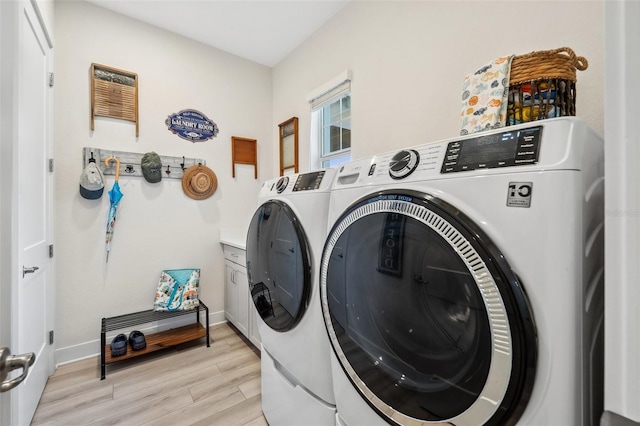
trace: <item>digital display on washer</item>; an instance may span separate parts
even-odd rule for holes
[[[319,188],[325,173],[325,171],[317,171],[319,172],[314,172],[302,174],[299,175],[295,183],[294,187],[292,191],[297,191],[314,190]]]
[[[450,142],[447,147],[441,173],[459,172],[485,168],[494,168],[534,164],[538,162],[542,126],[528,128],[481,136],[474,138]]]

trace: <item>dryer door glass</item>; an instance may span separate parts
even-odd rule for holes
[[[383,416],[402,424],[411,421],[449,421],[456,424],[480,424],[518,415],[523,395],[532,384],[535,359],[535,335],[531,317],[519,283],[495,248],[464,216],[447,205],[425,195],[406,191],[383,193],[356,203],[339,219],[328,237],[321,265],[321,294],[325,320],[334,349],[345,371],[358,389]]]
[[[250,224],[247,236],[246,252],[247,258],[247,272],[251,296],[259,314],[266,324],[277,331],[287,331],[294,327],[301,319],[307,306],[311,288],[310,273],[310,259],[308,245],[304,232],[291,208],[281,201],[273,200],[261,205],[255,213]]]

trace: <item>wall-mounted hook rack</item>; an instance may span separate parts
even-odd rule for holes
[[[115,177],[115,162],[108,167],[104,165],[104,160],[109,157],[117,157],[120,161],[120,177],[135,176],[142,177],[141,160],[145,153],[136,153],[87,147],[83,147],[83,170],[88,164],[90,159],[93,157],[97,165],[105,176],[111,175]],[[168,156],[160,155],[163,168],[163,178],[176,179],[181,179],[185,170],[191,166],[199,164],[206,165],[206,161],[202,159]]]

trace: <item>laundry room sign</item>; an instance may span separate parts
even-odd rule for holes
[[[219,130],[216,124],[199,111],[188,109],[169,115],[165,121],[169,131],[177,135],[181,138],[194,142],[203,142],[217,136]]]
[[[507,201],[506,205],[509,207],[520,207],[529,208],[531,204],[533,182],[509,182],[508,188]]]

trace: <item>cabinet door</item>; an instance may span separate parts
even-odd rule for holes
[[[246,268],[239,265],[234,264],[233,279],[237,289],[237,310],[236,317],[238,329],[248,338],[249,336],[249,303],[253,304],[249,297],[248,277],[247,277]]]
[[[225,317],[232,323],[236,326],[237,320],[237,313],[238,301],[237,286],[233,280],[234,270],[233,265],[230,261],[225,261],[226,278],[225,281]]]

